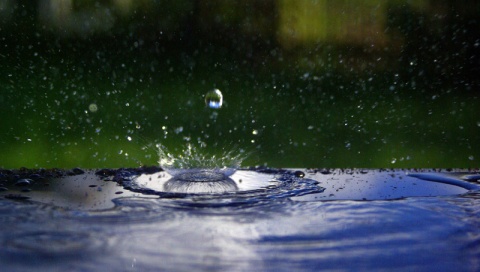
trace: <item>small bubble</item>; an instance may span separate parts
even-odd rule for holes
[[[469,158],[469,160],[473,161],[474,160],[474,156],[472,155],[471,155],[467,158]]]
[[[222,107],[223,101],[223,96],[219,89],[215,89],[210,91],[205,95],[205,102],[208,107],[214,109],[218,109]]]
[[[129,136],[127,136],[127,140],[130,141],[133,139]]]
[[[299,178],[303,178],[305,175],[305,173],[301,171],[296,171],[295,170],[294,175]]]
[[[253,130],[252,133],[254,135],[258,135],[258,130]]]
[[[397,161],[396,157],[395,159],[394,157],[391,161],[392,164],[395,164]]]
[[[93,103],[89,105],[89,111],[93,113],[98,111],[98,108],[96,104]]]

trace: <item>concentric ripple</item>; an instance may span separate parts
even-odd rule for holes
[[[122,184],[126,189],[147,195],[157,195],[163,198],[193,198],[196,200],[222,200],[218,203],[237,203],[254,202],[269,199],[277,199],[315,193],[321,193],[325,188],[321,187],[317,181],[305,178],[294,171],[265,169],[238,170],[233,176],[227,177],[220,173],[212,172],[206,170],[203,172],[188,172],[173,177],[164,171],[152,174],[144,174],[123,179]]]

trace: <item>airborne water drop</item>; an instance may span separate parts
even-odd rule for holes
[[[223,101],[223,96],[219,89],[214,89],[210,91],[205,95],[205,102],[207,106],[208,107],[214,109],[218,109],[222,107]]]

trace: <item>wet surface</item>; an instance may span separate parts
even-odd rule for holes
[[[151,269],[180,270],[196,269],[261,270],[371,269],[405,269],[426,270],[439,269],[477,271],[480,254],[480,221],[479,172],[475,170],[425,170],[313,169],[240,169],[228,179],[234,186],[222,193],[172,192],[168,184],[178,182],[158,167],[132,169],[72,170],[0,170],[0,221],[2,225],[0,260],[6,270],[91,270],[102,269],[143,271]]]

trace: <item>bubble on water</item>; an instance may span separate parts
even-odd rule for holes
[[[472,161],[474,160],[474,156],[472,155],[471,155],[467,158]]]
[[[210,91],[205,95],[205,102],[208,107],[214,109],[218,109],[222,107],[223,101],[223,96],[219,89],[214,89]]]
[[[294,173],[295,177],[300,178],[301,178],[305,177],[305,173],[302,171],[295,171]]]

